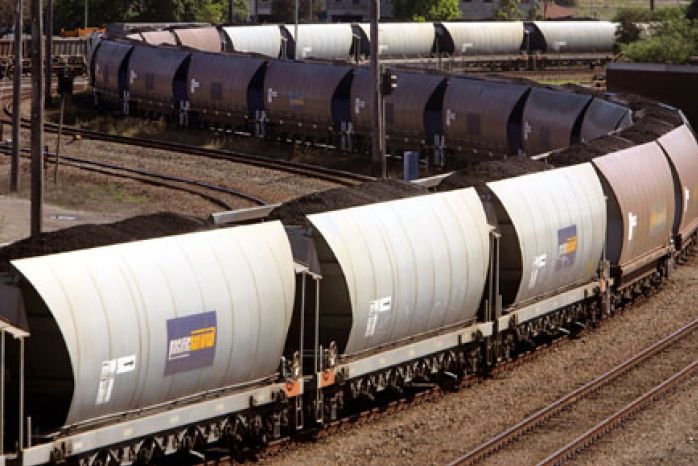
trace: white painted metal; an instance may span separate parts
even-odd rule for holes
[[[241,52],[258,53],[273,58],[278,58],[280,55],[282,39],[280,27],[277,25],[260,25],[256,26],[244,26],[224,27],[223,30],[232,44],[234,51]]]
[[[350,23],[338,23],[334,24],[298,24],[298,32],[300,39],[296,46],[295,59],[305,59],[310,58],[336,60],[349,60],[353,41],[353,35],[352,28]],[[295,42],[295,32],[294,27],[284,26],[284,27]]]
[[[468,343],[475,341],[480,337],[488,337],[493,335],[493,322],[476,324],[402,346],[338,365],[336,369],[337,373],[342,373],[345,378],[355,378],[373,372],[410,361]]]
[[[73,423],[113,413],[145,407],[208,390],[245,383],[272,375],[277,371],[291,317],[294,298],[294,265],[288,240],[280,221],[169,237],[15,261],[14,265],[36,290],[48,309],[67,348],[67,355],[60,355],[61,348],[42,348],[38,337],[30,341],[38,354],[54,354],[40,360],[49,366],[55,358],[69,358],[74,384],[74,391],[66,423]],[[43,370],[37,366],[34,376],[40,378]]]
[[[615,41],[616,24],[605,21],[534,21],[533,24],[540,30],[544,37],[547,45],[547,52],[551,53],[602,52],[612,52]]]
[[[473,188],[459,190],[393,201],[307,216],[320,234],[316,241],[326,243],[336,263],[331,263],[321,254],[323,279],[322,292],[335,299],[348,295],[348,301],[343,299],[329,303],[321,303],[321,335],[325,327],[346,339],[346,345],[339,348],[342,354],[351,354],[452,325],[474,320],[484,289],[489,257],[489,229],[481,201]]]
[[[445,22],[441,23],[453,40],[454,46],[454,56],[465,55],[481,55],[502,54],[519,55],[524,35],[524,26],[522,21],[500,21],[498,22]]]
[[[243,208],[235,210],[212,213],[209,218],[210,222],[216,225],[232,224],[267,218],[272,211],[282,205],[280,204],[270,204],[270,205],[250,207],[251,208]]]
[[[413,23],[383,23],[379,24],[379,56],[430,56],[436,36],[435,29],[433,23]],[[370,23],[360,23],[358,25],[369,41],[371,40],[370,29]]]
[[[424,187],[429,188],[435,187],[439,185],[442,181],[454,172],[448,172],[446,173],[411,180],[411,183]]]
[[[118,445],[131,440],[155,434],[162,431],[173,429],[247,409],[253,403],[257,406],[262,406],[275,400],[275,396],[284,389],[284,384],[272,384],[258,387],[220,397],[214,397],[194,403],[146,415],[142,413],[138,418],[107,424],[64,437],[52,443],[46,443],[23,450],[22,466],[44,465],[51,462],[51,454],[55,448],[68,452],[75,457],[104,447]],[[301,383],[301,393],[303,388]]]
[[[517,240],[520,249],[521,261],[520,281],[509,284],[517,290],[513,304],[521,303],[564,287],[590,280],[596,273],[602,254],[606,231],[606,205],[602,186],[591,164],[587,163],[579,165],[531,174],[519,177],[493,182],[487,184],[504,208],[513,228],[498,216],[502,235],[502,259],[503,269],[512,268],[507,263],[512,263],[505,253],[514,253]]]
[[[500,332],[506,330],[515,326],[512,321],[519,325],[565,307],[582,301],[595,295],[595,291],[599,286],[598,282],[594,281],[576,288],[554,295],[546,299],[540,300],[503,316],[498,319],[498,329]]]

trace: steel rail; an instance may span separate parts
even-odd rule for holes
[[[650,406],[653,402],[657,401],[691,377],[698,368],[698,358],[695,361],[634,400],[612,415],[608,417],[586,432],[549,456],[539,463],[538,466],[562,465],[603,437],[620,426],[631,417]]]
[[[698,319],[695,319],[634,356],[596,378],[571,392],[498,434],[451,462],[448,466],[475,464],[480,462],[497,451],[521,437],[553,416],[592,394],[599,389],[607,385],[648,359],[674,344],[698,329]]]
[[[119,165],[100,162],[69,156],[60,156],[61,164],[84,170],[121,178],[127,178],[151,185],[163,187],[189,193],[203,198],[225,209],[231,209],[230,205],[224,201],[201,191],[184,187],[179,184],[195,186],[206,190],[213,191],[238,197],[259,205],[266,205],[267,203],[259,197],[226,187],[186,178],[154,172],[142,169],[136,169]],[[10,154],[10,147],[0,147],[0,153]],[[48,154],[46,161],[50,163],[55,163],[55,158]],[[28,153],[25,149],[23,153]]]
[[[67,126],[63,126],[62,133],[73,136],[78,135],[86,139],[143,147],[200,156],[220,160],[224,160],[293,174],[322,180],[346,186],[352,186],[358,183],[375,180],[375,178],[365,175],[298,162],[277,159],[236,151],[221,149],[210,149],[184,144],[140,137],[124,136],[88,130]],[[45,123],[44,127],[46,132],[58,133],[58,125],[54,123]],[[8,116],[12,115],[11,104],[6,104],[3,112]],[[29,121],[23,118],[23,127],[29,127]]]

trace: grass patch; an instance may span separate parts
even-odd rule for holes
[[[148,197],[144,195],[131,192],[124,186],[119,183],[105,183],[101,184],[83,181],[79,181],[70,185],[70,189],[63,191],[56,193],[56,202],[63,207],[74,208],[78,207],[83,209],[86,204],[93,203],[112,202],[137,206],[143,205],[149,201]]]

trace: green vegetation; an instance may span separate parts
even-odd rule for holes
[[[500,0],[499,4],[493,15],[495,20],[500,20],[504,21],[511,20],[517,20],[522,18],[522,12],[518,0]]]
[[[197,21],[215,23],[227,22],[228,0],[129,0],[116,2],[112,0],[89,0],[89,26],[100,26],[110,22],[154,22]],[[84,0],[54,0],[54,28],[72,29],[84,26]],[[238,21],[244,20],[247,16],[247,2],[243,0],[234,0],[234,11]],[[0,0],[12,2],[15,0]]]
[[[693,56],[698,55],[698,20],[692,18],[694,13],[698,8],[698,0],[694,1],[688,9],[672,7],[659,9],[653,12],[647,10],[632,8],[621,8],[613,19],[620,24],[617,34],[620,49],[627,60],[639,62],[681,64],[686,62]]]
[[[405,19],[410,19],[414,21],[440,21],[460,19],[461,13],[458,0],[391,0],[395,17]]]

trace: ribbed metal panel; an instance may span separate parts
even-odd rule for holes
[[[543,35],[547,46],[545,51],[549,53],[580,53],[603,52],[612,53],[615,40],[616,24],[605,21],[534,21],[533,23]]]
[[[529,88],[522,85],[507,83],[501,83],[483,80],[453,77],[449,81],[443,98],[443,127],[447,142],[452,141],[474,141],[483,142],[504,147],[508,146],[509,127],[510,119],[515,107]],[[516,135],[520,131],[516,129]]]
[[[592,96],[534,87],[528,97],[524,109],[522,126],[523,148],[530,155],[535,155],[555,149],[569,146],[573,141],[574,137],[578,138],[579,134],[574,133],[575,129],[579,131],[577,124],[580,119],[585,108],[592,98]]]
[[[618,104],[601,99],[594,98],[588,107],[585,113],[581,129],[581,139],[584,141],[589,141],[609,133],[617,129],[626,127],[632,124],[632,111],[628,108]]]
[[[221,38],[218,29],[214,27],[205,27],[203,28],[191,28],[175,29],[174,32],[180,45],[193,48],[200,50],[212,52],[220,52],[222,49]]]
[[[313,58],[317,59],[340,60],[349,60],[353,41],[353,34],[351,24],[347,23],[339,23],[337,24],[302,24],[298,26],[299,41],[295,46],[295,58],[300,59]],[[284,27],[295,43],[295,25],[285,25]]]
[[[36,291],[49,312],[49,318],[32,322],[39,310],[29,309],[30,326],[39,333],[28,342],[28,352],[42,356],[28,367],[28,383],[36,387],[50,382],[51,375],[72,381],[74,387],[66,424],[108,414],[144,407],[204,391],[252,381],[274,374],[278,367],[291,317],[294,298],[294,266],[288,241],[280,222],[270,223],[176,236],[16,261],[12,263]],[[55,335],[65,346],[52,346],[48,335]],[[54,368],[69,360],[65,373],[56,374]]]
[[[162,102],[172,102],[175,97],[173,87],[176,72],[190,54],[190,52],[174,48],[143,46],[135,45],[129,61],[128,72],[129,91],[133,99],[150,99]]]
[[[602,186],[591,163],[579,165],[486,183],[496,196],[495,210],[502,238],[500,263],[501,289],[505,304],[518,304],[553,292],[559,289],[592,279],[596,272],[602,255],[606,231],[606,206]]]
[[[193,53],[188,70],[187,88],[188,96],[192,109],[199,109],[242,112],[248,113],[257,110],[248,108],[248,89],[255,75],[266,62],[263,58],[222,54],[215,54]]]
[[[379,55],[385,57],[411,57],[428,56],[431,54],[436,36],[435,29],[433,23],[383,23],[379,24]],[[359,23],[358,26],[365,39],[370,43],[370,23]],[[362,51],[366,53],[369,51]]]
[[[352,354],[451,325],[474,320],[483,293],[488,265],[489,247],[488,235],[490,230],[480,199],[473,188],[459,190],[307,216],[315,227],[322,269],[320,334],[335,334],[341,353]]]
[[[149,44],[154,45],[177,45],[176,39],[174,35],[171,31],[166,30],[164,31],[145,31],[140,33],[144,41]]]
[[[694,230],[698,221],[698,145],[692,132],[687,126],[683,125],[661,136],[657,141],[668,156],[674,176],[676,217],[674,223],[674,234],[681,234],[685,236]]]
[[[419,137],[427,137],[431,133],[440,133],[441,127],[441,100],[436,98],[438,106],[428,113],[428,104],[436,92],[443,92],[444,77],[430,74],[403,72],[396,72],[398,79],[398,86],[391,94],[385,97],[385,114],[386,131],[390,133],[405,133]],[[355,71],[351,90],[352,120],[355,127],[366,130],[372,127],[371,84],[371,78],[368,70],[363,68]]]
[[[257,53],[272,58],[278,58],[281,52],[282,38],[280,27],[277,25],[263,25],[261,26],[242,26],[224,27],[223,30],[228,37],[233,49],[232,51],[239,52]]]
[[[122,90],[119,85],[119,70],[125,58],[134,46],[127,44],[106,40],[102,40],[94,58],[94,86],[98,90],[119,94]]]
[[[451,37],[454,47],[453,56],[504,54],[515,55],[520,54],[524,35],[524,22],[516,21],[500,22],[444,22],[440,23]]]
[[[670,166],[662,150],[655,141],[626,149],[593,159],[593,163],[600,173],[608,202],[607,255],[612,264],[623,266],[648,254],[659,248],[668,244],[672,233],[675,211],[674,186]]]
[[[294,62],[290,61],[276,61],[270,63],[265,74],[264,98],[265,108],[270,118],[291,117],[310,122],[330,124],[334,123],[333,112],[333,98],[343,81],[346,88],[344,92],[344,107],[348,107],[348,93],[349,85],[345,80],[352,70],[350,66],[331,65]]]

